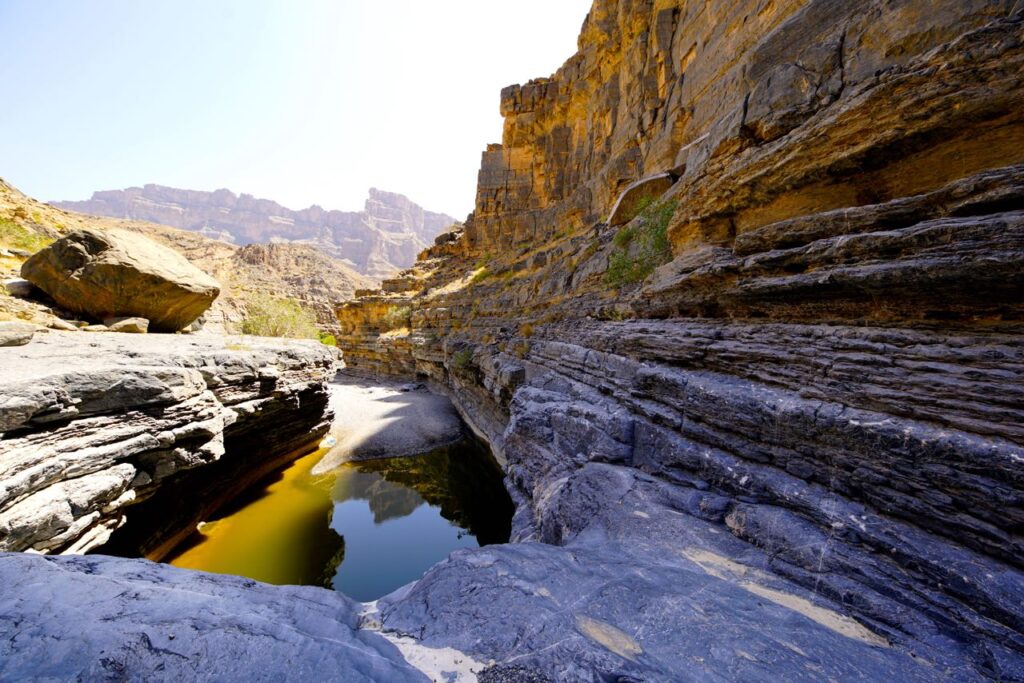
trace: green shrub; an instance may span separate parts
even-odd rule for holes
[[[390,306],[382,320],[385,326],[385,330],[388,331],[410,326],[412,310],[410,306]]]
[[[259,336],[316,339],[320,337],[315,315],[295,300],[281,297],[273,297],[263,293],[252,298],[246,305],[246,316],[242,325],[242,333]]]
[[[462,370],[468,368],[472,361],[473,354],[470,349],[462,349],[455,353],[452,358],[452,365],[454,368]]]
[[[335,336],[329,333],[321,331],[319,334],[319,338],[322,344],[329,346],[336,347],[337,343]]]
[[[672,259],[671,247],[668,237],[668,227],[676,208],[676,201],[670,200],[646,203],[634,223],[621,229],[612,240],[616,248],[609,258],[609,266],[605,274],[605,281],[614,288],[643,281],[659,266]]]
[[[54,241],[53,239],[33,232],[20,225],[14,221],[7,218],[0,218],[0,246],[10,248],[22,249],[34,253],[44,248]]]
[[[475,284],[483,281],[490,277],[492,274],[487,267],[484,267],[476,273],[475,273],[471,280],[471,284]]]

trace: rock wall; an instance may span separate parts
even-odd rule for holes
[[[228,451],[250,461],[254,469],[263,461],[317,443],[331,424],[326,383],[333,375],[336,361],[333,351],[318,343],[246,338],[202,338],[166,335],[152,336],[49,332],[23,347],[0,349],[0,550],[51,553],[80,553],[103,545],[137,505],[181,472],[217,461]]]
[[[109,217],[147,221],[198,232],[208,237],[241,245],[282,241],[310,244],[329,256],[345,260],[361,274],[378,280],[412,264],[417,254],[443,229],[455,222],[451,217],[426,210],[400,194],[371,189],[362,212],[327,211],[317,205],[298,211],[288,209],[270,200],[235,194],[227,190],[211,192],[184,190],[151,184],[140,188],[95,192],[90,200],[78,202],[54,202],[55,206],[68,210]]]
[[[688,676],[697,658],[710,674],[791,679],[836,676],[1024,679],[1024,582],[1020,557],[1024,387],[1024,16],[1014,2],[757,1],[729,3],[596,0],[580,37],[580,51],[553,76],[503,91],[504,141],[484,152],[476,208],[461,235],[444,236],[386,288],[338,309],[347,363],[358,371],[422,375],[450,393],[469,424],[489,440],[502,459],[518,509],[513,536],[521,545],[448,561],[382,613],[385,627],[500,661],[514,660],[562,680],[623,676],[656,680]],[[620,230],[604,222],[625,186],[656,173],[668,173],[667,262],[634,284],[609,281],[608,269],[618,258],[647,259],[623,233],[644,231],[651,219],[642,215]],[[784,641],[737,651],[774,633],[774,615],[748,602],[750,592],[823,625],[819,608],[867,629],[866,641],[932,669],[871,661],[851,650],[855,634],[823,650],[824,639],[789,662]],[[462,638],[484,607],[508,600],[503,637]],[[506,596],[522,589],[539,596],[529,611]],[[697,635],[721,609],[729,613],[714,635]]]

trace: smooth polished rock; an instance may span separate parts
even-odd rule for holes
[[[318,588],[269,586],[247,579],[182,570],[142,560],[126,560],[96,556],[52,558],[20,554],[1,554],[0,559],[0,615],[0,680],[226,680],[271,681],[293,680],[425,682],[430,679],[407,663],[397,648],[380,635],[357,628],[359,604],[339,593]]]
[[[36,326],[26,323],[2,321],[0,324],[0,347],[6,347],[21,346],[31,342],[35,333]]]

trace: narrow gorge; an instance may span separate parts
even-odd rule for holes
[[[736,0],[594,0],[573,56],[552,75],[502,90],[503,140],[483,152],[474,212],[424,249],[414,265],[336,308],[338,352],[315,342],[170,336],[81,342],[62,374],[33,375],[32,355],[45,356],[67,336],[56,333],[0,354],[0,551],[0,572],[0,678],[455,681],[1024,681],[1024,7],[1014,0]],[[146,499],[186,499],[196,474],[214,460],[265,473],[310,453],[352,404],[328,400],[342,358],[347,382],[441,395],[496,458],[513,506],[509,541],[463,546],[399,589],[371,601],[312,586],[282,586],[95,553]],[[196,518],[160,525],[161,502],[135,542],[136,557],[175,545],[205,514],[188,503]]]

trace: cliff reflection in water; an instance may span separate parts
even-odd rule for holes
[[[336,588],[359,600],[373,600],[419,577],[423,572],[455,549],[508,541],[513,506],[501,482],[501,473],[486,449],[471,440],[419,456],[349,463],[325,475],[312,475],[312,470],[323,455],[322,451],[295,461],[291,466],[253,488],[209,522],[173,553],[169,563],[182,567],[248,576],[269,583],[320,585]]]

